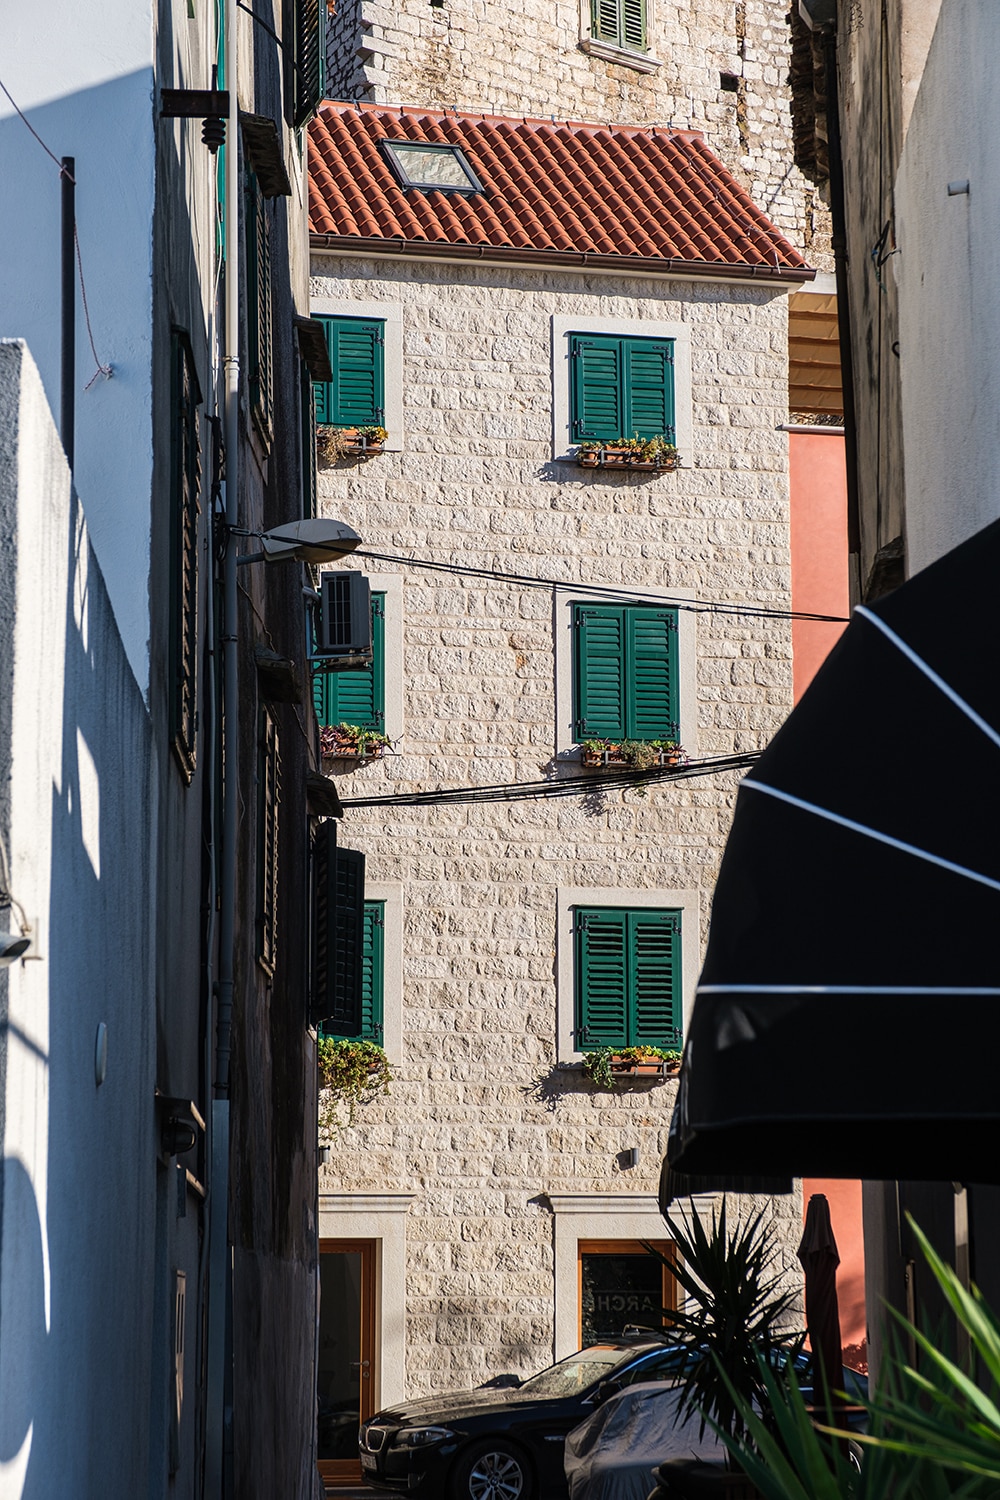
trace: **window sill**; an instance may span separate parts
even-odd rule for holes
[[[662,66],[662,61],[647,53],[640,53],[589,37],[580,40],[579,48],[590,56],[618,65],[625,66],[642,73],[653,73]]]

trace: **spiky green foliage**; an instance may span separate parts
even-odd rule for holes
[[[781,1289],[772,1228],[763,1223],[763,1211],[729,1228],[725,1200],[708,1228],[696,1214],[684,1222],[666,1219],[682,1260],[672,1262],[651,1246],[645,1247],[667,1264],[689,1300],[683,1309],[667,1314],[672,1331],[687,1348],[679,1378],[684,1388],[679,1411],[681,1420],[700,1412],[703,1432],[706,1420],[712,1419],[726,1434],[745,1433],[745,1410],[762,1401],[765,1391],[758,1354],[767,1362],[780,1350],[796,1353],[803,1339],[788,1332],[794,1306],[794,1292]]]
[[[729,1450],[766,1500],[995,1500],[1000,1492],[1000,1322],[975,1288],[966,1289],[911,1220],[915,1236],[951,1311],[955,1328],[964,1332],[970,1353],[965,1367],[944,1352],[937,1341],[894,1312],[902,1335],[921,1352],[916,1365],[905,1358],[902,1339],[892,1340],[882,1366],[878,1395],[868,1402],[870,1432],[854,1439],[865,1452],[860,1471],[849,1460],[846,1434],[814,1425],[790,1368],[777,1375],[761,1365],[767,1424],[734,1389],[745,1431],[732,1435],[713,1422]]]

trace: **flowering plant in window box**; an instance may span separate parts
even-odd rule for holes
[[[321,426],[317,431],[317,453],[323,461],[331,464],[347,458],[370,458],[383,452],[388,438],[388,431],[383,426],[345,427]]]
[[[618,741],[608,739],[592,738],[584,741],[581,746],[581,764],[588,767],[622,766],[640,770],[648,770],[655,766],[678,766],[686,764],[688,757],[676,740],[654,740],[650,741],[626,739]]]
[[[583,441],[577,449],[577,462],[581,467],[596,468],[622,468],[658,472],[665,472],[678,469],[680,461],[676,446],[661,434],[648,438],[619,438],[613,441]]]
[[[640,1045],[632,1047],[620,1048],[604,1046],[585,1053],[583,1063],[585,1072],[598,1087],[613,1091],[621,1080],[627,1077],[663,1079],[678,1075],[682,1054],[676,1049],[665,1050],[654,1046]]]
[[[322,1035],[317,1042],[317,1074],[319,1101],[319,1125],[321,1132],[329,1136],[335,1135],[346,1126],[354,1124],[357,1106],[371,1103],[388,1093],[393,1076],[391,1067],[382,1048],[370,1040],[338,1039]]]
[[[381,758],[387,747],[391,746],[390,738],[378,731],[346,723],[334,725],[320,726],[320,742],[322,755],[328,758],[370,760]]]

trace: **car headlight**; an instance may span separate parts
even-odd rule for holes
[[[442,1427],[431,1426],[398,1430],[392,1446],[408,1448],[420,1448],[444,1441],[455,1436],[450,1430]]]

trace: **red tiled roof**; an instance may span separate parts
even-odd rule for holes
[[[813,276],[800,254],[776,229],[696,133],[582,124],[327,102],[309,128],[310,225],[314,245],[398,253],[613,266],[628,261],[630,268],[801,281]],[[401,189],[377,145],[381,139],[460,145],[483,185],[484,193],[471,195]]]

